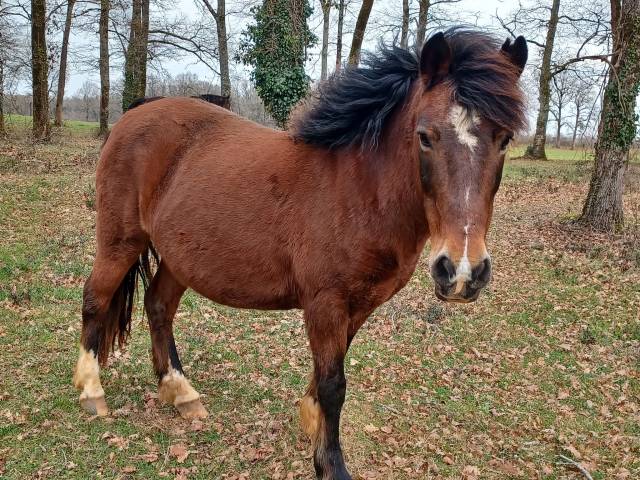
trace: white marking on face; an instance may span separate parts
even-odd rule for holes
[[[470,187],[467,187],[465,193],[465,207],[469,208],[469,201],[470,191]]]
[[[456,103],[450,110],[449,119],[455,130],[460,143],[472,150],[476,147],[478,139],[471,131],[474,126],[478,123],[479,119],[475,113]]]
[[[471,277],[472,272],[471,265],[468,258],[468,241],[469,225],[467,224],[464,228],[465,239],[464,240],[464,247],[463,254],[456,268],[456,275],[452,281],[457,284],[454,293],[459,294],[462,290],[466,281],[471,281],[472,275]]]

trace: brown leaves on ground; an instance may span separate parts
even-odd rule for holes
[[[640,270],[638,248],[632,229],[618,236],[608,237],[578,229],[566,219],[579,213],[587,182],[563,179],[563,170],[551,170],[553,177],[524,174],[528,164],[507,163],[523,175],[506,178],[497,198],[493,224],[488,243],[495,270],[491,285],[475,305],[449,306],[435,301],[426,263],[422,261],[407,287],[371,317],[356,337],[347,358],[348,393],[343,413],[342,443],[350,470],[356,480],[469,479],[583,479],[576,467],[559,461],[559,455],[570,457],[597,478],[640,479],[640,369]],[[252,312],[219,307],[188,292],[175,319],[176,340],[187,374],[212,416],[204,421],[185,422],[159,401],[149,355],[149,333],[142,321],[136,319],[127,351],[114,357],[101,375],[113,417],[88,421],[76,406],[77,396],[69,381],[79,333],[82,285],[93,257],[94,212],[85,206],[84,191],[93,171],[52,155],[47,166],[45,146],[33,151],[4,146],[0,152],[37,167],[38,174],[21,170],[3,175],[0,185],[0,231],[0,259],[9,284],[0,286],[0,370],[13,373],[9,379],[0,376],[0,474],[8,478],[117,477],[200,478],[240,479],[268,478],[276,480],[314,478],[310,444],[299,430],[296,406],[307,385],[311,364],[301,312]],[[630,185],[625,194],[627,219],[640,218],[640,188]],[[75,156],[100,145],[79,145]]]

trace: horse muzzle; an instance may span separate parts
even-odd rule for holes
[[[479,296],[481,290],[489,283],[491,276],[491,262],[488,256],[464,274],[461,274],[459,265],[457,269],[452,260],[446,255],[441,255],[433,264],[430,272],[435,284],[435,294],[438,299],[449,302],[460,303],[467,303],[474,302]]]

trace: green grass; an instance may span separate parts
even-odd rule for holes
[[[96,122],[73,120],[65,120],[63,123],[63,130],[75,136],[95,136],[98,130],[99,124]],[[32,117],[23,115],[13,114],[8,114],[5,117],[6,126],[10,129],[26,130],[31,128],[32,124]]]
[[[640,374],[637,357],[640,346],[640,272],[627,264],[620,247],[628,239],[573,236],[560,221],[581,208],[585,175],[581,160],[559,159],[541,164],[518,160],[506,162],[504,184],[498,195],[490,241],[495,275],[489,290],[475,305],[449,306],[435,301],[425,259],[405,289],[374,313],[356,337],[347,357],[348,392],[343,416],[342,441],[354,478],[429,478],[460,479],[467,468],[476,466],[482,479],[529,478],[580,479],[580,473],[559,463],[558,453],[580,460],[595,478],[612,478],[630,472],[628,478],[640,478]],[[146,321],[137,310],[128,349],[114,357],[102,377],[112,415],[104,419],[90,418],[80,410],[71,380],[79,336],[82,284],[89,273],[94,251],[95,212],[91,208],[93,164],[100,143],[77,132],[57,139],[54,144],[34,147],[19,139],[0,150],[0,264],[0,440],[0,477],[10,479],[37,478],[223,478],[313,478],[308,441],[298,432],[296,400],[304,394],[311,365],[301,313],[244,311],[216,305],[189,291],[177,313],[175,335],[187,374],[202,395],[211,417],[201,424],[187,424],[154,397],[157,390],[149,356],[150,343]],[[173,444],[184,444],[191,453],[182,464],[168,452]],[[631,207],[640,205],[638,189],[627,194]]]
[[[593,160],[593,149],[585,149],[577,146],[575,150],[571,150],[566,148],[558,148],[547,146],[545,149],[548,160],[553,161],[576,161]],[[526,145],[515,145],[510,148],[509,155],[513,158],[521,157],[525,154]]]

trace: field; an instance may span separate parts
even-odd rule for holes
[[[628,230],[612,238],[578,230],[569,221],[579,213],[590,171],[588,155],[575,158],[564,152],[544,164],[518,160],[507,162],[489,240],[495,271],[491,286],[475,305],[451,306],[435,300],[424,259],[407,287],[369,319],[355,340],[347,360],[348,393],[343,417],[342,438],[348,465],[356,479],[581,479],[589,472],[593,479],[640,479],[640,165],[632,163],[625,196]],[[157,401],[147,325],[138,308],[128,349],[115,355],[101,375],[112,414],[106,419],[90,417],[80,410],[70,376],[77,356],[82,285],[90,270],[94,248],[93,173],[99,147],[91,126],[72,124],[55,134],[51,145],[31,145],[19,132],[0,144],[0,369],[0,477],[10,479],[45,478],[312,479],[311,450],[298,425],[297,404],[306,386],[310,370],[310,358],[300,312],[239,311],[217,305],[188,292],[176,319],[177,340],[186,372],[201,394],[211,415],[205,422],[186,423]]]

